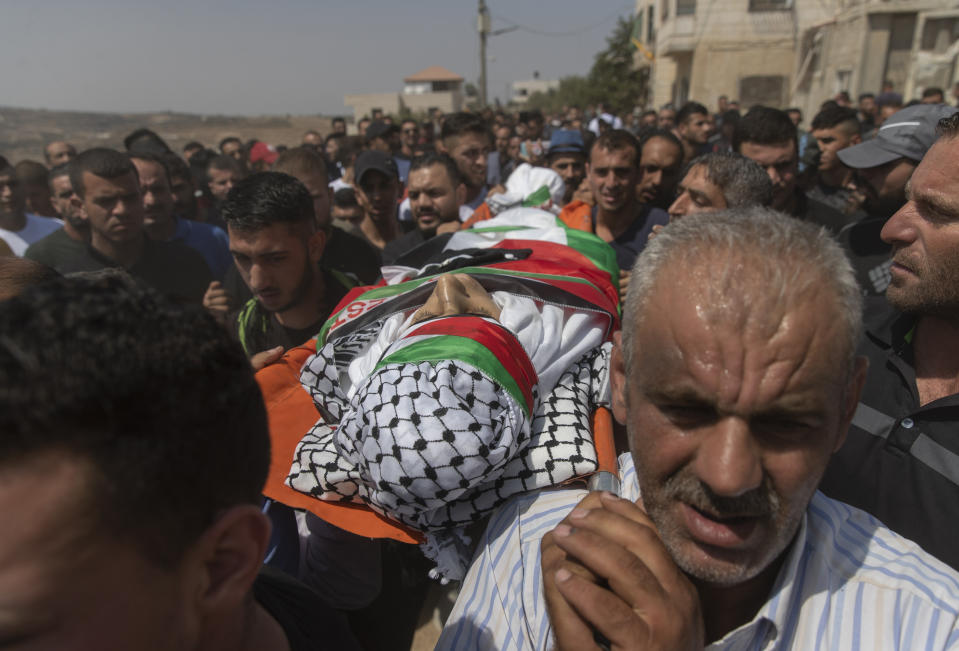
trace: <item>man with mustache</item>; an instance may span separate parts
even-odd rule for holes
[[[866,313],[866,332],[859,351],[870,359],[869,377],[845,444],[833,460],[824,478],[823,492],[866,510],[895,531],[918,542],[926,550],[959,569],[959,552],[954,544],[959,500],[959,447],[955,437],[959,420],[959,191],[953,178],[959,162],[959,113],[940,121],[941,135],[918,164],[906,188],[906,202],[882,227],[881,238],[892,247],[891,280],[884,297],[869,298]]]
[[[611,359],[611,409],[628,433],[630,452],[619,457],[620,495],[563,488],[515,497],[491,517],[437,649],[656,649],[825,648],[864,649],[909,647],[944,648],[955,638],[959,599],[959,575],[862,512],[815,492],[831,454],[841,445],[865,379],[866,361],[855,353],[861,325],[861,296],[850,265],[838,244],[822,229],[764,208],[751,207],[673,222],[654,238],[637,260],[623,312],[623,329]]]
[[[460,208],[464,204],[467,190],[454,160],[446,154],[429,154],[412,160],[409,171],[408,188],[410,208],[415,225],[414,229],[398,239],[388,243],[383,250],[383,264],[394,264],[398,258],[440,233],[457,231],[460,226]]]
[[[667,224],[668,216],[665,210],[640,202],[637,196],[637,185],[641,178],[640,159],[643,148],[634,136],[625,130],[610,130],[597,138],[590,151],[586,167],[587,178],[595,201],[593,206],[577,200],[566,205],[558,218],[570,228],[592,232],[611,245],[616,253],[617,262],[621,270],[620,285],[623,293],[629,281],[628,270],[632,268],[637,256],[643,249],[654,226]],[[681,157],[681,147],[676,143],[676,174],[678,174]]]

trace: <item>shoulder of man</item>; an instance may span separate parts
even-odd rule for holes
[[[912,609],[940,613],[949,619],[942,623],[954,629],[959,623],[959,573],[924,550],[917,544],[892,531],[867,512],[828,497],[817,491],[807,509],[809,533],[807,543],[814,548],[816,567],[808,567],[807,571],[831,574],[826,580],[832,591],[853,591],[856,585],[863,585],[873,603],[883,602],[886,608],[892,607],[895,612],[879,612],[874,616],[903,617]],[[896,595],[906,597],[901,604]]]
[[[253,597],[280,625],[286,635],[291,651],[323,650],[342,651],[360,650],[360,646],[351,632],[345,618],[337,611],[325,602],[309,587],[277,570],[264,565],[253,585]]]

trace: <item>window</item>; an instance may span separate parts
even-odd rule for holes
[[[676,11],[676,16],[687,15],[691,15],[695,14],[696,4],[696,0],[677,0]]]
[[[749,0],[749,12],[774,11],[787,10],[792,8],[792,0]]]
[[[669,7],[671,0],[660,0],[661,4],[661,21],[664,22],[668,19],[669,15]]]
[[[653,45],[655,42],[654,15],[654,8],[651,4],[648,8],[647,17],[647,37],[646,41],[648,45]]]

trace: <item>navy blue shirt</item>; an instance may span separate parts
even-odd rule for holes
[[[668,213],[662,209],[655,207],[641,204],[638,216],[626,230],[609,243],[616,253],[617,262],[621,270],[631,270],[636,259],[645,247],[654,225],[666,225],[669,221]],[[598,207],[594,206],[591,213],[592,217],[593,232],[595,233]]]

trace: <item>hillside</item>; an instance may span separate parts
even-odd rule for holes
[[[188,141],[197,140],[213,148],[225,136],[236,136],[245,141],[254,138],[273,144],[298,145],[305,130],[315,129],[324,135],[330,131],[330,118],[319,116],[267,116],[247,117],[216,115],[201,115],[169,112],[120,114],[59,111],[0,107],[0,153],[12,163],[28,158],[43,162],[43,146],[51,140],[65,140],[72,143],[80,150],[95,146],[122,148],[122,139],[134,129],[145,127],[155,130],[178,154]]]

